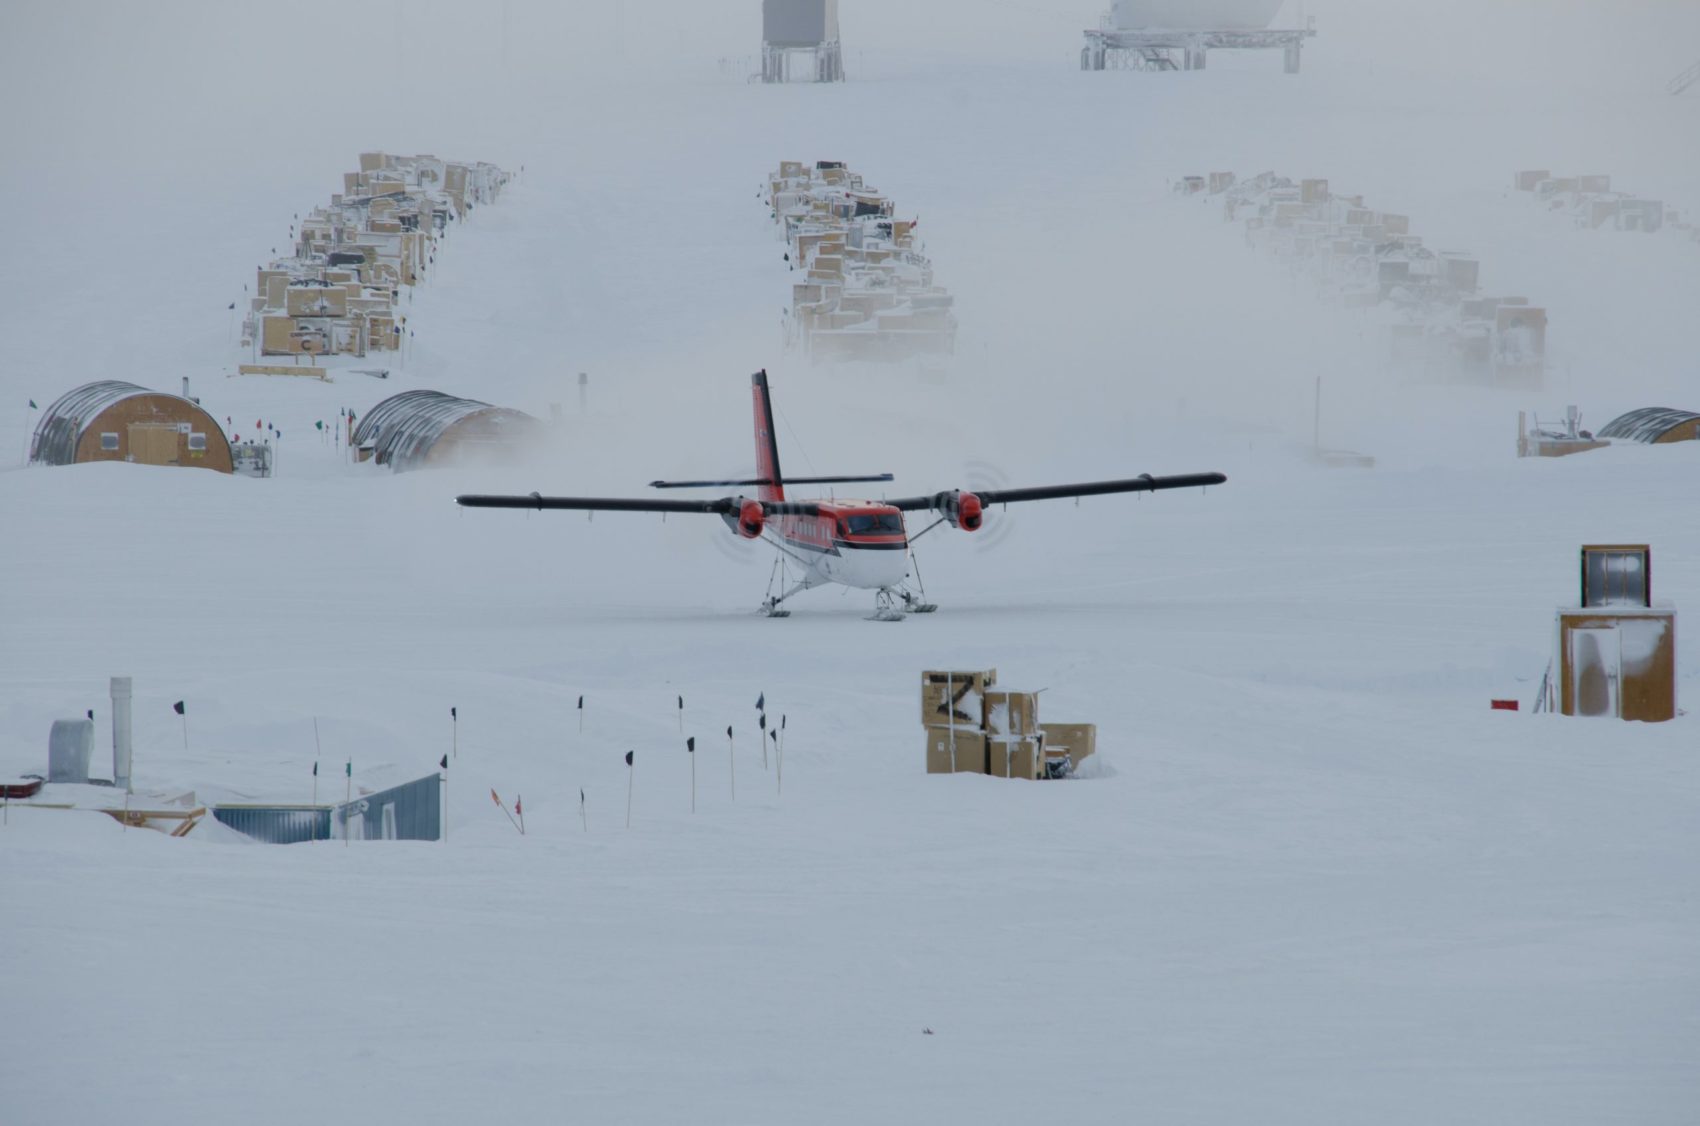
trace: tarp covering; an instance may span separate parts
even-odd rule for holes
[[[542,423],[528,414],[428,390],[415,390],[397,394],[377,404],[360,421],[353,436],[356,446],[372,445],[374,460],[398,471],[419,467],[450,427],[477,416],[477,437],[486,442],[500,441],[503,437],[528,438],[541,432]]]
[[[1654,443],[1677,426],[1700,419],[1700,415],[1691,412],[1669,408],[1640,408],[1619,416],[1598,432],[1598,436],[1604,438],[1631,440],[1650,444]]]
[[[155,393],[137,385],[121,381],[109,380],[88,383],[67,392],[47,407],[35,429],[29,459],[51,465],[68,465],[74,462],[78,442],[86,424],[111,405],[133,395]]]

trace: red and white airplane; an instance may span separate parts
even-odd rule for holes
[[[972,533],[981,527],[987,507],[1019,502],[1216,485],[1227,481],[1222,473],[1150,476],[1043,487],[974,492],[958,489],[922,496],[880,501],[787,499],[785,485],[891,481],[892,474],[840,477],[785,477],[781,474],[766,370],[752,376],[757,477],[739,481],[650,482],[653,488],[755,488],[755,497],[740,495],[698,500],[493,495],[461,495],[456,502],[465,507],[717,514],[735,534],[747,539],[765,538],[781,552],[776,571],[788,560],[800,568],[801,579],[775,596],[772,581],[760,611],[776,618],[790,614],[780,606],[797,592],[832,583],[876,591],[876,619],[899,620],[908,612],[931,612],[937,607],[909,588],[913,541],[943,523]],[[907,535],[905,512],[935,512],[937,518],[913,536]]]

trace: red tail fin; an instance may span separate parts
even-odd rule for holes
[[[755,429],[756,463],[756,478],[771,483],[758,486],[758,497],[765,501],[779,501],[784,499],[784,495],[771,402],[766,373],[764,368],[752,376],[752,389]]]

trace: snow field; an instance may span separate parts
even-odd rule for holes
[[[446,844],[247,846],[205,825],[180,842],[86,814],[12,807],[0,838],[0,1118],[22,1122],[179,1121],[236,1108],[255,1122],[333,1115],[454,1122],[503,1117],[635,1121],[1685,1122],[1697,1100],[1693,723],[1601,724],[1489,712],[1490,697],[1533,698],[1581,542],[1653,542],[1655,596],[1700,605],[1700,532],[1682,517],[1700,450],[1621,448],[1550,462],[1512,458],[1515,410],[1582,405],[1589,422],[1693,392],[1686,314],[1700,262],[1684,245],[1552,229],[1508,189],[1516,166],[1597,167],[1652,195],[1697,190],[1693,105],[1623,86],[1483,99],[1484,83],[1383,82],[1317,46],[1297,79],[1224,55],[1197,76],[1079,75],[1054,65],[875,54],[837,91],[670,80],[603,88],[493,86],[396,140],[333,121],[280,168],[240,129],[219,137],[231,159],[185,195],[173,140],[133,171],[152,222],[98,207],[99,182],[72,177],[49,202],[7,180],[2,201],[80,218],[75,227],[12,223],[0,272],[0,451],[23,451],[30,419],[11,404],[112,375],[171,390],[186,372],[214,415],[283,428],[278,477],[266,482],[116,465],[0,471],[0,776],[40,769],[50,720],[97,709],[96,773],[106,765],[106,677],[134,675],[137,786],[209,799],[306,801],[319,716],[321,799],[338,796],[343,761],[372,789],[427,773],[450,746],[448,707],[461,713]],[[784,622],[754,616],[771,558],[707,521],[457,511],[455,492],[633,493],[653,478],[748,471],[748,371],[771,373],[791,472],[895,472],[905,494],[994,473],[1014,484],[1219,468],[1231,481],[1216,490],[992,511],[983,540],[940,529],[917,546],[937,615],[874,625],[862,593],[810,592]],[[1163,181],[1191,171],[1315,173],[1482,257],[1485,284],[1547,303],[1566,370],[1541,394],[1397,384],[1357,319],[1324,306]],[[274,238],[372,144],[526,165],[525,178],[453,233],[409,310],[415,351],[389,381],[234,380],[224,307]],[[943,369],[817,370],[778,349],[789,278],[756,188],[777,159],[842,159],[914,211],[963,318],[958,357]],[[1008,687],[1043,689],[1041,718],[1099,724],[1100,777],[1049,786],[924,773],[914,685],[921,668],[989,666]],[[564,417],[558,447],[529,468],[392,475],[342,463],[311,423],[417,386]],[[1324,375],[1324,442],[1376,454],[1374,471],[1324,471],[1306,462],[1314,376]],[[784,794],[760,765],[753,700],[789,717]],[[66,356],[67,290],[114,313]],[[1693,700],[1700,668],[1679,632],[1679,700]],[[674,701],[698,744],[696,815]],[[18,125],[25,156],[57,153],[59,138]],[[525,838],[490,804],[525,796]],[[737,729],[737,803],[729,796],[725,725]],[[190,749],[169,707],[189,700]],[[164,255],[181,284],[150,284]],[[76,266],[118,246],[113,269]]]

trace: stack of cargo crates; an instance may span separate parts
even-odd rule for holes
[[[1037,693],[996,689],[996,669],[961,671],[928,670],[922,673],[922,720],[927,736],[926,764],[928,773],[975,773],[1034,780],[1066,777],[1096,750],[1096,727],[1092,724],[1040,724]]]

